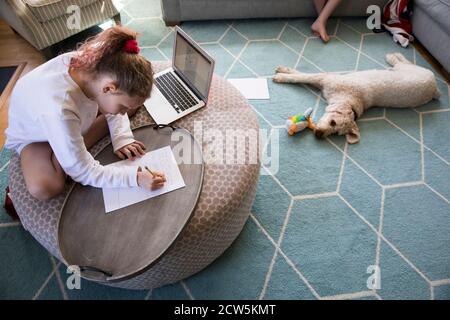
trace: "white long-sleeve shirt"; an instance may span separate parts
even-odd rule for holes
[[[26,145],[35,142],[48,142],[65,173],[81,184],[97,187],[128,187],[137,186],[137,167],[118,168],[102,166],[86,149],[82,135],[86,133],[95,120],[98,112],[98,107],[97,103],[87,98],[68,73],[70,59],[74,53],[68,53],[59,56],[45,63],[27,74],[17,82],[10,98],[8,127],[6,131],[6,147],[14,150],[19,154]],[[126,145],[135,141],[131,131],[128,115],[106,115],[114,151]]]

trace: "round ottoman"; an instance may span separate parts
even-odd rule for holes
[[[205,160],[203,185],[195,212],[180,236],[159,261],[144,272],[130,279],[121,282],[103,283],[113,286],[132,289],[150,289],[179,281],[198,272],[210,264],[228,248],[241,231],[249,215],[259,177],[259,150],[256,161],[249,161],[254,146],[245,143],[246,162],[227,161],[225,156],[228,143],[225,139],[226,135],[237,130],[242,133],[251,130],[257,133],[259,128],[257,118],[245,98],[231,84],[214,74],[209,100],[207,106],[175,122],[175,126],[182,127],[193,133],[199,134],[199,128],[204,133],[211,129],[222,134],[223,142],[195,136],[201,142],[203,154],[210,155],[222,147],[224,151],[223,163]],[[50,201],[43,202],[35,199],[28,193],[22,173],[18,155],[14,155],[10,162],[10,183],[11,197],[24,228],[56,258],[63,261],[58,244],[58,223],[64,203],[74,183],[68,181],[64,192]],[[143,106],[130,121],[133,129],[155,123]],[[89,150],[94,157],[111,141],[106,137]],[[155,73],[171,66],[169,62],[153,62]]]

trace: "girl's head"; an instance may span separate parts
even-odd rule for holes
[[[153,70],[150,62],[138,54],[139,50],[136,40],[137,33],[123,26],[114,26],[102,32],[96,36],[90,39],[80,46],[75,57],[70,61],[70,69],[88,74],[90,78],[96,83],[95,99],[103,113],[109,113],[114,114],[123,113],[138,108],[149,97],[153,83]]]

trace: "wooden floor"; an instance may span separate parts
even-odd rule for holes
[[[19,35],[15,34],[7,24],[0,19],[0,41],[1,45],[0,56],[0,66],[21,65],[22,71],[20,76],[22,76],[39,65],[45,62],[44,56]],[[7,127],[8,102],[9,102],[8,92],[5,91],[6,95],[0,99],[0,148],[2,148],[5,140],[5,131]],[[414,44],[415,48],[419,51],[434,68],[440,72],[450,85],[450,76],[443,68],[428,52],[421,44],[416,41]]]
[[[10,66],[19,65],[20,76],[22,76],[31,70],[43,63],[45,60],[41,53],[33,47],[25,40],[20,36],[14,33],[8,25],[1,20],[0,21],[0,41],[1,45],[0,56],[0,66]],[[5,131],[8,125],[7,120],[9,97],[9,90],[5,90],[5,94],[0,101],[0,148],[3,147],[5,139]]]

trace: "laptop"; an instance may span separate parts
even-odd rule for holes
[[[152,89],[151,97],[145,101],[144,105],[156,123],[160,125],[166,125],[191,113],[203,107],[207,104],[215,63],[214,59],[183,31],[178,27],[176,27],[173,54],[172,67],[162,71],[154,75],[154,85]]]

